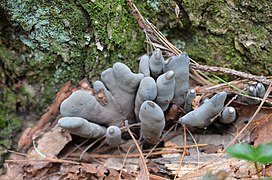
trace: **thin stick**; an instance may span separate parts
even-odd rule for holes
[[[60,159],[44,158],[42,159],[32,159],[16,160],[5,160],[5,162],[10,163],[8,162],[13,163],[17,163],[34,162],[39,163],[45,161],[45,162],[58,163],[65,163],[76,164],[80,164],[80,162],[73,161]]]
[[[192,69],[204,71],[209,72],[218,72],[226,74],[233,76],[236,76],[260,82],[264,84],[268,85],[272,82],[266,78],[267,77],[261,76],[256,76],[249,73],[246,73],[239,71],[227,68],[219,67],[208,66],[196,64],[191,63],[190,66]]]
[[[184,147],[181,159],[179,163],[177,172],[175,174],[174,180],[176,180],[180,171],[181,167],[182,164],[185,156],[186,150],[186,148]],[[184,146],[186,146],[186,130],[185,126],[183,126],[184,138]]]
[[[8,152],[18,155],[26,157],[27,155],[24,153],[17,152],[12,150],[7,150]]]
[[[104,136],[102,137],[101,137],[96,140],[92,143],[85,149],[84,150],[81,154],[80,156],[80,160],[81,160],[84,154],[95,144],[104,138],[106,137]]]
[[[72,150],[67,153],[67,154],[65,154],[65,156],[62,157],[63,159],[66,159],[68,156],[71,155],[72,153],[75,152],[77,149],[79,149],[83,144],[85,144],[89,139],[84,140],[82,143],[79,144],[79,145],[76,145],[76,147],[73,148]],[[75,144],[74,144],[75,145]]]
[[[133,145],[131,145],[128,149],[128,150],[125,157],[124,157],[121,170],[120,171],[118,178],[118,180],[121,180],[121,176],[122,174],[123,168],[125,165],[127,159],[130,151]]]
[[[196,146],[197,154],[197,161],[198,159],[197,168],[197,172],[199,169],[200,156],[200,152],[196,141],[193,135],[188,128],[187,129],[185,125],[184,127],[185,127],[187,131],[190,135],[192,138],[192,139],[194,142]]]
[[[146,162],[145,163],[145,159],[141,150],[136,140],[133,135],[133,134],[130,129],[129,127],[128,120],[125,120],[124,125],[125,123],[125,127],[126,127],[128,132],[133,140],[135,145],[137,148],[140,154],[140,157],[144,166],[144,169],[147,180],[149,180],[149,174]]]

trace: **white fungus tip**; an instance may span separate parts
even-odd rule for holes
[[[162,54],[160,49],[156,49],[156,53],[155,51],[156,55],[157,56],[155,56],[158,61],[159,59],[160,61],[161,57]]]
[[[255,88],[253,86],[249,86],[248,88],[249,92],[254,92]]]
[[[114,128],[110,128],[109,130],[109,134],[114,134],[115,132]]]
[[[165,77],[167,80],[171,80],[174,76],[175,72],[174,74],[174,71],[170,70],[171,71],[166,72]]]
[[[235,113],[235,109],[232,107],[228,107],[228,113],[231,114]]]
[[[195,94],[196,93],[195,89],[191,89],[190,92],[190,94]]]

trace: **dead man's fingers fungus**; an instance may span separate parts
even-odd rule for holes
[[[175,77],[174,79],[175,72],[171,70],[163,74],[158,77],[156,81],[157,86],[157,90],[158,94],[155,100],[156,103],[160,106],[163,111],[166,111],[168,107],[174,96],[175,82]]]
[[[151,76],[156,79],[158,77],[163,73],[163,67],[164,59],[162,55],[162,53],[160,49],[156,49],[151,56],[149,60],[149,65]]]
[[[136,116],[136,119],[139,120],[139,114],[140,108],[143,102],[147,100],[154,100],[157,96],[157,86],[155,80],[151,77],[146,77],[141,80],[136,96],[135,101],[135,107],[134,112]]]
[[[80,117],[63,117],[59,119],[58,124],[61,127],[68,130],[71,134],[73,134],[77,135],[81,137],[88,138],[98,138],[104,136],[106,133],[106,128],[97,124],[89,122],[87,120]]]
[[[109,126],[106,131],[106,143],[111,147],[115,147],[119,146],[122,142],[121,133],[121,129],[119,127],[115,126]]]
[[[164,64],[163,69],[164,72],[166,72],[170,70],[173,70],[175,73],[175,85],[174,96],[173,101],[177,104],[182,107],[184,104],[186,93],[188,92],[189,88],[189,64],[190,60],[187,54],[186,53],[182,53],[179,55],[170,57]]]
[[[196,91],[194,89],[190,89],[192,90],[188,91],[185,101],[184,107],[184,111],[188,113],[189,112],[193,110],[192,103],[194,99],[196,96]]]
[[[221,123],[228,124],[229,124],[235,121],[236,117],[236,111],[234,107],[228,106],[230,107],[226,107],[223,111],[220,117],[219,116],[219,120]]]
[[[139,118],[141,122],[141,135],[144,141],[149,144],[153,144],[157,143],[160,139],[160,137],[165,126],[165,119],[164,114],[161,108],[155,103],[151,101],[145,101],[141,106],[139,116]]]
[[[209,121],[223,109],[225,100],[226,100],[227,94],[226,92],[220,92],[216,94],[212,97],[212,98],[199,107],[199,108],[192,111],[185,115],[179,119],[179,123],[190,126],[196,126],[194,127],[204,128],[210,125],[211,123],[211,121]]]

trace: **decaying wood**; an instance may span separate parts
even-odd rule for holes
[[[228,178],[226,179],[247,178],[254,177],[256,172],[253,163],[242,160],[238,160],[230,157],[230,156],[222,154],[204,154],[200,156],[199,161],[197,156],[185,156],[184,161],[183,159],[183,164],[179,173],[179,179],[200,179],[206,174],[208,170],[215,174],[221,171],[225,172]],[[177,172],[180,156],[176,157],[164,157],[151,160],[161,165],[162,171],[170,171],[173,175]],[[208,164],[204,169],[196,170],[198,165],[204,165],[212,159],[217,159],[217,161],[213,163]]]

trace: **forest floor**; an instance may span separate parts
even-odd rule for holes
[[[57,122],[60,117],[59,108],[61,102],[65,99],[74,91],[81,88],[80,85],[76,86],[68,82],[62,88],[57,95],[54,102],[33,128],[26,128],[20,138],[18,145],[18,151],[10,151],[11,155],[9,159],[5,162],[7,173],[0,178],[3,179],[137,179],[184,179],[185,177],[191,179],[211,178],[220,179],[238,179],[236,178],[248,179],[257,178],[254,164],[243,160],[239,160],[228,156],[224,149],[230,145],[237,142],[244,142],[252,144],[256,146],[260,144],[272,142],[271,134],[272,130],[272,108],[267,106],[271,105],[271,97],[266,99],[265,106],[252,106],[233,99],[234,95],[229,93],[227,101],[237,110],[238,116],[237,120],[233,123],[229,125],[222,125],[215,123],[205,130],[195,129],[188,129],[177,124],[176,117],[180,112],[173,106],[166,114],[167,124],[161,140],[157,145],[150,149],[137,149],[135,144],[142,145],[138,140],[134,141],[127,137],[127,142],[116,148],[111,148],[106,145],[104,138],[96,139],[85,139],[70,135],[68,131],[64,130],[57,125]],[[215,86],[203,86],[195,88],[198,93],[210,91],[220,91],[224,90],[230,92],[230,87],[224,84],[220,84]],[[260,166],[262,175],[270,177],[272,172],[271,166]],[[139,124],[134,124],[129,127],[134,133],[137,140],[139,137]],[[141,161],[141,156],[145,157],[145,162]],[[122,132],[127,133],[125,125]],[[145,170],[143,164],[146,164],[147,172]]]

